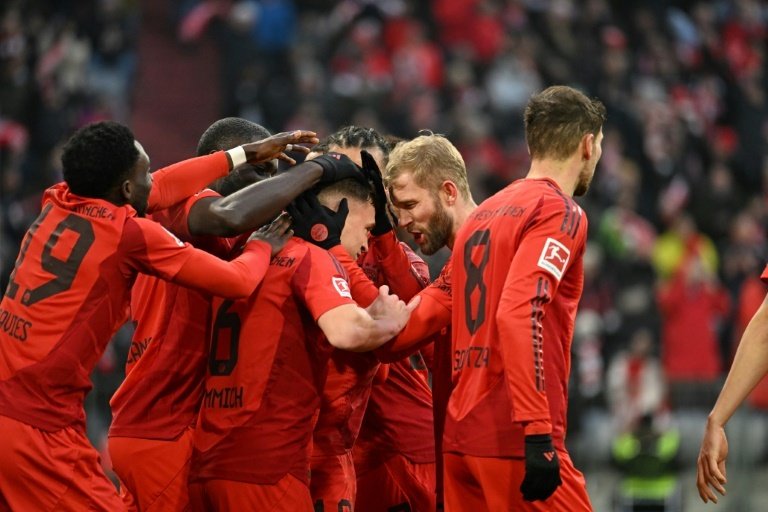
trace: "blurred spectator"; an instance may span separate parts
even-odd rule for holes
[[[613,459],[623,475],[617,493],[615,510],[619,512],[682,512],[683,502],[678,473],[681,438],[679,430],[655,422],[652,414],[643,415],[633,428],[614,439],[612,450]]]
[[[649,329],[637,329],[630,338],[627,350],[619,352],[610,363],[607,373],[607,397],[617,432],[624,433],[635,430],[644,416],[654,416],[661,412],[667,395],[666,382],[659,360],[654,354],[655,345],[653,334]]]
[[[698,231],[694,220],[688,213],[680,213],[672,220],[670,228],[658,237],[653,250],[653,264],[660,279],[667,280],[682,270],[683,274],[688,272],[687,266],[701,263],[708,275],[714,275],[718,271],[719,259],[716,248],[710,238]]]
[[[709,268],[702,254],[695,254],[679,268],[671,279],[660,286],[657,297],[662,317],[662,358],[664,371],[670,383],[670,392],[673,407],[703,407],[714,402],[719,387],[723,366],[718,339],[724,318],[729,311],[730,300],[726,290],[719,284],[716,274]]]

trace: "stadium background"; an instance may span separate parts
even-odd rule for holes
[[[198,136],[220,116],[243,116],[276,132],[300,127],[327,135],[343,124],[371,125],[384,133],[410,138],[424,128],[448,135],[465,157],[475,198],[478,202],[528,170],[521,115],[529,95],[553,83],[570,84],[600,98],[609,109],[601,160],[589,195],[578,200],[591,218],[585,287],[574,342],[568,445],[578,466],[585,471],[596,510],[608,510],[628,470],[615,462],[613,440],[622,432],[637,432],[640,416],[653,417],[654,436],[680,439],[675,461],[664,464],[683,491],[686,512],[703,509],[694,490],[695,461],[706,415],[714,401],[742,330],[768,289],[757,279],[766,262],[768,151],[768,5],[758,0],[621,1],[599,0],[383,0],[377,1],[5,0],[0,8],[0,285],[4,291],[23,233],[37,214],[42,190],[61,179],[59,154],[63,141],[77,128],[89,122],[111,118],[129,124],[149,153],[153,169],[193,155]],[[717,510],[744,511],[766,509],[768,471],[768,381],[764,383],[730,423],[729,495]],[[95,387],[88,399],[89,435],[101,449],[109,419],[108,398],[120,382],[130,331],[120,332],[93,375]],[[448,254],[442,252],[429,260],[434,277]]]

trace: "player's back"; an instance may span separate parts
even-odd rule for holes
[[[522,427],[510,420],[516,403],[508,397],[504,360],[512,342],[499,334],[499,316],[508,315],[503,321],[517,321],[523,327],[514,333],[525,338],[520,344],[530,348],[524,353],[507,355],[519,358],[541,358],[542,331],[547,342],[542,367],[540,360],[530,366],[541,370],[541,391],[546,387],[556,443],[562,443],[565,425],[565,398],[570,360],[570,345],[576,309],[581,292],[583,276],[579,255],[583,251],[587,225],[583,211],[550,180],[527,179],[516,181],[478,206],[458,233],[453,255],[454,292],[452,321],[453,331],[453,379],[455,386],[449,402],[443,450],[479,456],[523,456]],[[543,317],[542,306],[548,304],[547,315]],[[548,230],[551,236],[540,235]]]
[[[320,394],[326,378],[328,359],[332,349],[315,322],[326,311],[345,304],[353,304],[343,270],[328,252],[294,237],[273,260],[260,286],[250,298],[237,301],[214,299],[213,324],[209,361],[199,421],[196,429],[191,474],[191,480],[226,479],[262,484],[273,484],[288,472],[306,483],[312,432],[320,405]]]
[[[110,401],[113,416],[109,436],[135,437],[173,440],[196,421],[199,410],[210,334],[211,295],[151,276],[141,274],[136,279],[131,292],[131,316],[135,329],[125,368],[127,376]],[[182,240],[219,257],[226,258],[232,247],[230,239],[214,237],[195,237],[189,232],[188,221],[190,209],[201,199],[221,196],[213,191],[206,190],[181,203],[152,214],[151,218],[172,232]]]
[[[136,272],[135,250],[142,248],[140,227],[134,218],[135,212],[130,206],[117,206],[106,201],[74,196],[63,183],[46,190],[42,211],[24,238],[16,265],[0,307],[3,328],[0,334],[0,413],[46,430],[54,430],[83,420],[82,399],[90,387],[90,373],[113,333],[126,319],[129,289]]]
[[[342,454],[352,448],[358,435],[371,391],[371,386],[379,366],[377,358],[372,353],[357,353],[335,349],[329,361],[327,378],[323,388],[320,413],[313,436],[313,454],[320,455]]]
[[[370,397],[362,424],[359,428],[359,445],[355,452],[355,465],[362,469],[380,463],[382,459],[397,453],[405,454],[417,463],[434,461],[434,445],[432,437],[432,394],[427,381],[428,373],[420,354],[416,353],[409,358],[390,364],[386,371],[387,377],[381,382],[375,381],[370,393]],[[390,255],[380,249],[380,244],[372,244],[371,249],[357,261],[371,281],[377,286],[387,285],[406,302],[412,298],[411,292],[404,294],[392,277],[404,280],[409,284],[418,283],[418,287],[410,291],[415,292],[429,282],[428,268],[421,258],[406,244],[398,241],[397,248],[405,253],[410,264],[410,268],[382,268]]]
[[[435,452],[432,411],[432,393],[426,378],[426,366],[419,352],[407,358],[389,365],[385,381],[374,383],[355,452],[355,465],[358,472],[364,472],[395,454],[402,454],[415,463],[429,463],[435,461]]]

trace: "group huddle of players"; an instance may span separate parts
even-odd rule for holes
[[[40,215],[24,237],[0,312],[0,510],[141,510],[430,512],[436,510],[592,510],[582,475],[573,467],[564,445],[571,336],[583,282],[582,259],[587,233],[587,217],[571,196],[585,194],[600,156],[605,107],[570,87],[555,86],[531,97],[524,118],[532,164],[528,175],[477,206],[471,197],[464,160],[446,137],[427,133],[408,141],[384,137],[372,129],[348,126],[321,140],[310,130],[270,135],[263,127],[237,117],[218,120],[201,135],[196,157],[149,174],[149,158],[128,128],[111,121],[86,126],[73,135],[61,153],[65,181],[46,190]],[[85,435],[83,401],[90,387],[89,375],[115,331],[128,320],[136,325],[126,364],[126,378],[111,400],[110,458],[119,483],[119,496]],[[453,255],[438,277],[431,281],[425,262],[398,237],[409,237],[427,256],[447,246]],[[290,152],[311,153],[297,166]],[[277,158],[292,166],[277,173]]]

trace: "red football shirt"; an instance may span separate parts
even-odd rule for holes
[[[131,318],[136,326],[126,362],[126,378],[111,399],[112,419],[109,435],[169,440],[176,438],[197,420],[207,359],[211,310],[211,295],[187,288],[141,273],[137,278],[131,293]],[[168,229],[181,239],[222,258],[227,257],[232,248],[231,239],[215,237],[193,237],[189,231],[188,218],[191,208],[201,199],[221,196],[212,190],[205,190],[169,208],[152,214],[151,218]]]
[[[379,463],[396,453],[404,454],[415,463],[434,462],[434,443],[432,425],[432,392],[429,386],[427,369],[420,354],[416,352],[409,357],[390,364],[384,382],[374,382],[354,453],[356,468],[362,471]],[[361,267],[377,286],[388,284],[391,291],[407,302],[429,283],[428,267],[407,245],[398,242],[393,231],[377,239],[371,244],[372,256],[360,262]],[[406,255],[408,259],[394,264],[390,261],[398,254]]]
[[[563,448],[566,420],[567,387],[570,368],[570,350],[576,312],[583,285],[582,259],[587,231],[587,219],[581,208],[549,179],[524,179],[513,183],[478,206],[458,233],[453,252],[453,288],[452,339],[454,388],[449,399],[443,443],[443,451],[485,457],[524,457],[524,433],[551,433],[556,447]]]
[[[358,436],[371,392],[371,386],[379,367],[379,360],[371,353],[362,354],[336,350],[331,357],[327,380],[323,392],[322,407],[313,437],[315,455],[343,454],[352,447]],[[377,287],[386,284],[390,286],[390,291],[406,301],[413,297],[428,281],[428,267],[406,244],[400,244],[393,231],[380,236],[371,238],[368,251],[355,262],[341,252],[342,247],[334,248],[334,254],[338,254],[348,271],[354,274],[362,270],[367,278]],[[356,280],[352,284],[352,296],[366,307],[375,288],[369,282]],[[414,402],[406,396],[400,406],[412,412]],[[431,394],[427,386],[426,390],[431,412]],[[420,395],[416,404],[421,405],[424,397]],[[372,291],[363,291],[365,284]],[[413,391],[419,394],[419,389]]]
[[[214,299],[212,343],[199,420],[194,434],[194,450],[190,475],[191,480],[222,479],[273,485],[288,473],[307,483],[311,438],[320,405],[320,394],[325,382],[331,347],[316,324],[317,319],[331,309],[347,304],[354,304],[343,269],[328,252],[294,237],[272,261],[263,282],[250,298],[236,301]]]
[[[241,259],[228,264],[181,242],[154,221],[135,217],[135,210],[129,206],[117,206],[106,201],[76,196],[62,183],[47,190],[44,196],[42,212],[26,234],[5,295],[0,303],[0,413],[44,430],[54,431],[73,424],[84,427],[83,398],[90,388],[90,373],[116,329],[127,319],[129,292],[138,271],[192,286],[203,286],[230,295],[257,284],[259,262],[269,257],[269,246],[263,242],[249,243]],[[217,274],[217,282],[211,283],[211,272]]]

